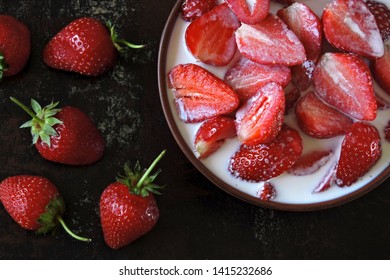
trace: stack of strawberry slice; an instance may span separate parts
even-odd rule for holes
[[[334,155],[338,159],[319,186],[313,186],[313,193],[321,192],[334,185],[349,186],[369,171],[381,155],[381,139],[377,130],[370,122],[376,119],[378,106],[383,99],[374,93],[372,74],[385,92],[390,93],[390,12],[387,6],[375,1],[351,0],[331,0],[324,8],[321,20],[307,5],[293,1],[277,1],[285,6],[275,14],[269,13],[270,0],[259,0],[252,3],[242,0],[228,0],[204,12],[198,12],[195,18],[187,19],[191,1],[198,4],[202,0],[185,0],[186,9],[182,11],[183,19],[190,21],[185,33],[185,42],[190,52],[200,64],[177,65],[169,72],[169,85],[173,92],[175,104],[180,118],[185,122],[205,122],[199,128],[194,141],[195,153],[201,160],[211,155],[229,138],[237,137],[241,145],[237,151],[233,151],[227,168],[234,177],[251,182],[265,182],[263,190],[259,195],[260,199],[271,200],[277,195],[269,180],[286,172],[298,176],[310,174],[317,171]],[[322,139],[345,135],[339,155],[330,150],[320,150],[302,154],[304,144],[300,133],[313,138]],[[201,66],[202,63],[227,68],[223,80]],[[292,113],[299,129],[295,129],[285,123],[285,116],[293,106]]]

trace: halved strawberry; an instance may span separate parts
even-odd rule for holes
[[[280,18],[270,13],[261,23],[262,24],[252,25],[242,24],[241,27],[236,30],[236,40],[238,48],[242,55],[253,61],[263,64],[270,65],[285,65],[289,66],[302,64],[306,58],[305,50],[304,47],[297,37]]]
[[[270,0],[257,0],[253,1],[241,0],[225,0],[225,1],[241,22],[252,25],[257,24],[267,17],[269,10],[270,4]]]
[[[327,172],[318,185],[313,191],[313,193],[319,193],[325,191],[331,187],[334,183],[335,179],[335,175],[337,162],[334,162],[330,167]]]
[[[181,15],[184,20],[191,22],[205,13],[209,11],[218,5],[218,1],[216,0],[184,0],[181,7]]]
[[[345,51],[354,53],[371,58],[381,57],[383,54],[383,45],[382,38],[374,17],[370,11],[362,0],[335,0],[326,5],[322,17],[323,26],[326,39],[333,45],[338,48]]]
[[[261,88],[256,95],[251,98],[244,104],[240,107],[236,113],[236,123],[238,139],[245,145],[252,145],[270,142],[276,137],[280,130],[284,121],[285,99],[283,88],[278,83],[271,82]]]
[[[308,135],[315,138],[328,138],[344,134],[347,129],[351,126],[353,122],[350,118],[331,107],[330,107],[317,98],[314,92],[309,92],[299,100],[296,106],[295,111],[298,124],[303,131]]]
[[[286,102],[285,109],[285,114],[288,114],[290,110],[294,107],[296,103],[299,99],[301,95],[301,93],[298,88],[295,87],[287,91],[285,91],[285,98]]]
[[[390,38],[389,40],[385,42],[385,49],[384,56],[373,61],[372,70],[373,75],[375,79],[378,83],[385,91],[386,93],[390,95]]]
[[[290,169],[302,153],[302,139],[298,132],[294,129],[284,125],[276,138],[270,143],[251,146],[245,145],[241,145],[239,149],[232,157],[229,164],[229,170],[232,175],[236,177],[247,181],[254,182],[266,181],[281,174]]]
[[[356,122],[351,127],[344,139],[342,143],[340,155],[336,171],[336,184],[340,186],[349,186],[369,171],[378,160],[382,153],[380,136],[376,128],[368,123],[360,122]]]
[[[218,66],[223,66],[228,64],[236,53],[237,48],[234,36],[234,31],[241,25],[234,13],[233,13],[225,3],[214,8],[193,21],[187,28],[185,34],[185,41],[189,50],[196,58],[205,63]]]
[[[370,121],[376,119],[377,108],[371,75],[367,65],[361,58],[354,54],[334,53],[325,53],[319,60],[313,73],[313,80],[315,87],[316,94],[324,101],[342,112],[357,119]]]
[[[270,82],[278,82],[283,88],[290,82],[291,76],[291,71],[289,67],[276,65],[277,66],[270,66],[257,63],[250,60],[242,56],[226,73],[224,79],[236,91],[241,101],[246,100],[256,94],[261,87]]]
[[[229,113],[236,109],[239,103],[238,96],[230,86],[220,79],[205,69],[195,64],[180,64],[173,68],[169,74],[169,87],[172,88],[175,100],[175,104],[181,119],[186,122],[199,122],[220,115]]]
[[[289,173],[293,175],[300,176],[302,176],[312,174],[318,170],[327,163],[333,154],[333,151],[329,150],[315,150],[308,153],[304,154],[300,157],[298,159],[292,167],[288,172]]]
[[[222,116],[218,116],[208,120],[203,123],[198,130],[196,134],[194,144],[194,148],[196,155],[200,160],[206,158],[220,148],[225,141],[225,139],[234,137],[237,135],[235,126],[235,122],[233,118]]]
[[[273,200],[276,196],[276,191],[273,185],[269,182],[264,182],[263,186],[260,189],[259,187],[258,195],[261,200],[268,201]]]
[[[385,4],[375,1],[371,0],[367,0],[366,4],[368,8],[374,16],[379,29],[383,40],[385,41],[390,38],[390,9]]]
[[[312,75],[315,68],[315,62],[311,60],[307,60],[301,65],[297,65],[292,67],[292,81],[294,85],[302,91],[303,91],[307,90],[310,86],[312,81]]]

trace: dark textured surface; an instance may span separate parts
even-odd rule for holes
[[[0,149],[1,179],[15,174],[33,174],[46,176],[54,182],[61,191],[68,205],[68,210],[65,221],[80,234],[93,238],[92,244],[75,241],[60,230],[56,236],[38,236],[19,227],[0,205],[0,259],[353,259],[388,259],[390,255],[390,224],[388,220],[390,201],[389,179],[373,191],[358,199],[345,205],[322,211],[302,213],[276,211],[246,204],[220,190],[201,175],[187,160],[176,144],[165,121],[158,96],[157,73],[158,46],[164,24],[175,1],[140,1],[132,0],[10,1],[0,0],[1,13],[14,15],[27,24],[32,34],[32,53],[29,63],[23,72],[16,77],[5,79],[0,85],[0,110],[2,119],[0,133]],[[167,154],[159,165],[163,171],[157,182],[167,185],[163,195],[157,198],[161,216],[157,226],[148,234],[125,248],[115,251],[108,248],[104,243],[98,215],[98,203],[100,195],[106,185],[112,182],[127,160],[134,162],[138,159],[146,166],[166,147]],[[94,165],[83,167],[70,167],[49,162],[41,158],[31,143],[29,131],[17,129],[29,117],[9,101],[9,96],[14,96],[27,104],[32,96],[42,103],[59,100],[61,105],[77,106],[89,114],[105,136],[107,143],[107,150],[103,159]],[[50,69],[41,60],[42,49],[51,36],[72,20],[81,16],[92,16],[114,22],[123,37],[130,38],[133,43],[144,43],[148,45],[146,49],[132,51],[130,57],[119,60],[114,70],[99,78],[89,78]]]

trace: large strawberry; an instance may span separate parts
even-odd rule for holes
[[[66,106],[60,109],[55,108],[59,103],[53,103],[43,108],[34,100],[30,100],[33,111],[31,110],[16,99],[11,96],[11,100],[17,104],[31,116],[33,119],[25,123],[20,127],[27,128],[31,127],[31,133],[33,137],[33,143],[43,158],[55,162],[72,165],[84,165],[93,163],[99,160],[103,155],[105,147],[105,142],[101,134],[88,116],[78,108],[70,106]]]
[[[122,45],[132,48],[140,48],[144,45],[135,45],[118,38],[113,26],[109,24],[106,26],[100,21],[94,18],[85,17],[74,20],[53,37],[45,47],[43,53],[43,59],[46,64],[52,68],[75,72],[81,74],[89,76],[97,76],[104,73],[113,67],[117,56],[117,50],[122,50]]]
[[[226,2],[232,10],[237,16],[240,21],[244,23],[253,25],[254,24],[259,24],[262,20],[266,18],[268,14],[270,6],[270,0],[258,0],[254,1],[240,0],[226,0]]]
[[[6,210],[15,221],[23,228],[29,230],[34,230],[38,233],[46,233],[55,230],[60,223],[67,233],[77,240],[91,242],[89,238],[80,237],[69,230],[62,217],[65,212],[65,203],[57,188],[51,181],[44,177],[29,175],[19,175],[6,178],[0,184],[0,199]]]
[[[130,243],[149,232],[154,227],[158,220],[159,216],[159,210],[153,194],[160,194],[158,190],[160,187],[152,183],[160,171],[150,176],[150,174],[155,166],[165,153],[164,150],[154,161],[147,170],[142,170],[138,162],[133,170],[126,164],[124,170],[124,175],[119,176],[115,182],[106,187],[101,196],[100,201],[100,218],[105,241],[108,246],[113,249],[117,249]]]
[[[186,122],[199,122],[220,115],[229,113],[236,109],[240,103],[237,95],[231,87],[226,83],[207,70],[195,64],[181,64],[174,67],[169,74],[169,85],[173,90],[175,100],[175,104],[181,119]]]
[[[11,16],[7,15],[0,15],[0,79],[4,76],[10,76],[14,75],[18,73],[23,69],[27,62],[30,55],[31,43],[30,33],[26,25],[17,19]]]

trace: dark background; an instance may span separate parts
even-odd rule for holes
[[[0,205],[0,259],[388,259],[390,254],[390,229],[389,216],[390,198],[389,179],[369,194],[347,204],[330,209],[312,212],[286,212],[267,209],[245,203],[229,195],[211,183],[193,167],[178,147],[166,123],[160,103],[157,79],[157,67],[158,49],[163,27],[176,0],[152,1],[118,0],[23,1],[0,0],[1,13],[16,16],[28,26],[32,35],[32,51],[30,60],[23,72],[14,77],[4,79],[0,85],[0,112],[1,116],[0,143],[0,179],[19,174],[44,175],[56,184],[67,202],[68,210],[65,219],[69,226],[81,235],[94,238],[90,245],[74,240],[61,230],[54,236],[38,236],[19,227]],[[160,213],[160,220],[151,232],[128,246],[116,251],[108,248],[103,241],[98,212],[98,202],[102,191],[115,177],[127,160],[133,163],[138,159],[145,167],[165,148],[168,152],[159,165],[162,171],[156,182],[167,185],[162,196],[157,197]],[[32,97],[44,105],[56,99],[63,105],[77,106],[90,115],[104,135],[107,142],[107,149],[103,159],[97,163],[86,167],[71,167],[49,162],[41,158],[32,144],[29,130],[17,128],[29,118],[8,99],[12,95],[27,104]],[[43,47],[54,34],[71,21],[79,16],[90,16],[112,21],[121,35],[134,43],[147,45],[146,49],[130,51],[130,56],[119,60],[114,70],[98,78],[91,78],[50,69],[42,62],[41,55]]]

